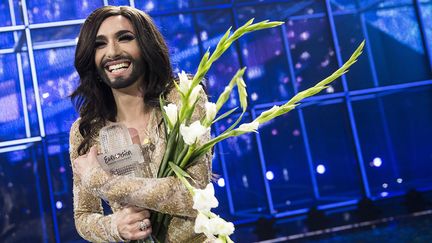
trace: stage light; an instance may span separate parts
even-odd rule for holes
[[[201,34],[201,40],[204,41],[208,39],[208,35],[206,31],[202,31]]]
[[[388,186],[388,184],[387,183],[383,183],[382,186],[383,188],[387,188]]]
[[[224,178],[219,178],[217,182],[217,183],[219,186],[220,187],[224,187],[225,186],[225,182]]]
[[[377,157],[373,159],[373,166],[378,167],[380,167],[382,165],[382,161],[381,158]]]
[[[266,178],[269,180],[273,180],[274,178],[274,173],[271,171],[267,171],[266,174]]]
[[[51,95],[47,92],[46,92],[42,94],[42,97],[45,99],[49,97]]]
[[[56,207],[57,209],[61,209],[63,206],[63,205],[61,201],[57,201],[56,203]]]
[[[322,66],[320,67],[326,67],[330,64],[330,60],[327,58],[323,61],[322,61],[320,65]]]
[[[245,174],[244,176],[243,174],[242,179],[243,185],[246,189],[247,188],[249,187],[248,180]]]
[[[246,58],[248,55],[248,49],[247,48],[243,48],[242,51],[243,54]]]
[[[295,32],[291,30],[288,32],[288,37],[290,38],[294,38],[295,36]]]
[[[402,178],[398,178],[397,180],[397,184],[398,182],[399,184],[403,182],[403,179]]]
[[[390,194],[387,192],[381,192],[380,196],[381,194],[381,197],[386,197]]]
[[[145,10],[148,11],[149,11],[153,10],[155,6],[153,2],[154,1],[149,1],[145,6]]]
[[[303,32],[300,34],[300,39],[303,40],[308,40],[310,36],[310,33],[307,31]]]
[[[287,169],[285,167],[283,170],[283,176],[285,181],[288,181],[289,179],[289,174]]]
[[[327,93],[334,93],[334,88],[331,86],[329,86],[326,90]]]
[[[307,51],[303,52],[300,56],[301,59],[305,60],[309,59],[311,55],[310,56],[309,52],[305,52]]]
[[[324,174],[326,170],[325,166],[321,164],[319,165],[318,165],[316,169],[317,173],[322,174]]]

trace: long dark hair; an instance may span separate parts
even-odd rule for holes
[[[112,16],[121,15],[129,19],[135,31],[142,57],[145,72],[143,81],[140,85],[144,91],[143,102],[150,106],[157,107],[159,103],[158,99],[161,94],[166,94],[172,87],[173,74],[168,52],[168,48],[161,34],[153,22],[150,16],[139,10],[131,7],[123,6],[119,7],[109,6],[105,6],[94,11],[86,20],[81,28],[75,54],[75,66],[80,78],[78,88],[70,95],[71,99],[81,118],[79,126],[79,131],[84,139],[78,148],[78,154],[82,155],[88,151],[93,134],[99,128],[105,125],[107,121],[115,121],[117,110],[111,88],[104,83],[99,81],[95,63],[95,41],[98,30],[103,21],[107,18]]]

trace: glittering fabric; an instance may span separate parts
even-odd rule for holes
[[[73,181],[74,211],[75,224],[78,232],[84,239],[94,242],[117,242],[122,241],[115,224],[116,212],[124,205],[129,204],[169,214],[174,215],[168,228],[167,242],[204,242],[207,238],[201,234],[195,234],[193,229],[196,211],[192,209],[192,197],[180,180],[174,177],[160,178],[155,178],[165,150],[165,135],[162,120],[161,110],[154,108],[148,127],[148,138],[142,146],[144,157],[149,159],[149,163],[145,163],[139,168],[141,177],[121,176],[113,176],[108,174],[100,168],[96,168],[87,172],[81,176],[81,182],[74,172]],[[187,171],[194,179],[193,186],[203,188],[209,183],[211,176],[211,152],[199,160],[195,165],[190,167]],[[78,157],[77,148],[83,139],[79,131],[79,119],[73,123],[70,132],[70,155],[71,161]],[[201,91],[197,105],[191,120],[197,120],[205,116],[204,104],[207,99],[205,93]],[[101,199],[108,202],[114,213],[110,215],[104,215],[101,203]],[[176,91],[171,91],[167,97],[168,101],[179,105],[180,99]],[[99,145],[98,131],[93,132],[92,145]],[[201,142],[209,141],[210,137],[209,131]]]

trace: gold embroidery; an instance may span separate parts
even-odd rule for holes
[[[158,127],[161,123],[161,112],[157,109],[154,119],[150,119],[151,125],[154,129],[149,129],[148,141],[144,140],[142,148],[146,162],[142,164],[140,178],[117,176],[111,177],[102,170],[95,170],[83,177],[81,182],[74,178],[73,186],[74,204],[74,217],[78,233],[88,241],[97,242],[115,242],[122,241],[116,229],[112,224],[112,215],[104,216],[101,204],[101,198],[108,201],[114,213],[120,209],[120,205],[131,204],[174,215],[168,229],[167,242],[204,242],[205,236],[194,234],[193,227],[196,212],[192,208],[192,199],[190,194],[179,180],[173,177],[163,178],[153,178],[157,173],[165,148],[165,136],[163,127]],[[196,187],[204,188],[211,178],[211,154],[207,154],[197,163],[186,170],[194,179]],[[78,157],[77,148],[83,139],[78,130],[79,119],[71,126],[70,137],[70,155],[71,161]],[[207,99],[203,91],[201,90],[199,101],[191,120],[197,120],[205,116],[204,105]],[[170,92],[166,99],[179,105],[180,99],[177,92]],[[98,137],[99,130],[93,132],[93,144],[99,144]],[[204,140],[211,139],[209,132]]]

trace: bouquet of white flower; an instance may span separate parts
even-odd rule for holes
[[[180,84],[174,82],[175,86],[181,97],[181,106],[177,108],[176,104],[165,104],[163,97],[160,98],[160,104],[164,119],[166,134],[166,150],[157,177],[165,177],[175,174],[188,189],[193,196],[194,207],[198,212],[194,228],[196,233],[203,233],[211,240],[218,242],[233,242],[229,237],[234,231],[234,225],[224,220],[209,210],[218,206],[218,202],[214,195],[214,189],[211,183],[203,190],[192,187],[187,178],[191,178],[184,170],[199,158],[211,150],[215,144],[227,138],[251,132],[257,132],[259,125],[288,112],[294,109],[302,99],[314,95],[327,88],[327,85],[348,71],[349,67],[355,62],[361,53],[364,45],[364,40],[345,64],[331,75],[312,87],[297,94],[282,106],[274,106],[268,110],[263,112],[251,122],[238,125],[247,109],[247,96],[246,85],[242,77],[246,68],[239,69],[218,98],[216,103],[207,102],[205,106],[206,116],[192,124],[188,124],[194,110],[200,88],[199,84],[212,65],[230,46],[236,40],[245,34],[253,31],[280,26],[284,22],[274,22],[264,21],[253,24],[253,18],[231,34],[231,28],[227,30],[211,55],[209,49],[204,55],[193,78],[189,79],[185,72],[179,73]],[[200,137],[208,131],[213,123],[230,115],[236,108],[230,110],[216,118],[219,111],[228,99],[235,86],[237,86],[242,113],[233,125],[216,137],[203,144],[198,143]],[[156,214],[152,218],[153,231],[158,241],[164,241],[165,230],[170,219],[170,215]]]

